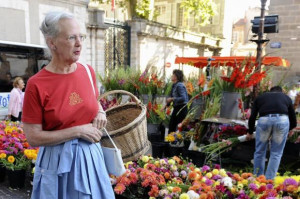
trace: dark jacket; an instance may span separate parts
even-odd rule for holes
[[[265,116],[269,114],[284,114],[289,116],[290,126],[289,128],[290,130],[296,127],[297,125],[296,115],[294,109],[292,102],[292,100],[288,96],[281,92],[267,92],[257,97],[254,102],[253,106],[251,110],[251,115],[248,122],[249,130],[250,135],[254,132],[255,122],[258,113],[260,117]]]
[[[182,82],[178,82],[172,85],[171,96],[174,100],[173,101],[173,105],[174,107],[180,105],[186,104],[187,103],[189,99],[188,100],[188,95],[187,90],[185,86]]]

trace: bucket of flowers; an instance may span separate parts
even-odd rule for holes
[[[0,163],[6,170],[8,177],[10,187],[15,188],[20,188],[24,187],[26,170],[30,167],[31,161],[23,152],[30,148],[22,129],[19,123],[1,121],[0,130]],[[32,159],[37,157],[36,156],[32,157]]]

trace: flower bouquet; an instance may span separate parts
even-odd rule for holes
[[[242,135],[242,136],[227,138],[229,139],[222,139],[222,140],[218,142],[212,143],[208,145],[203,146],[199,148],[200,150],[201,151],[207,154],[206,159],[208,161],[217,156],[228,150],[242,142],[245,142],[246,140],[246,135]],[[255,137],[255,131],[253,134],[253,137]]]
[[[184,145],[184,137],[183,133],[176,131],[178,132],[172,132],[165,137],[165,141],[170,143],[171,146],[179,147],[183,147]]]
[[[241,64],[237,64],[236,63],[234,67],[230,67],[229,66],[227,75],[224,74],[221,78],[224,82],[223,83],[223,91],[228,91],[233,92],[238,91],[242,89],[248,88],[255,85],[261,81],[265,76],[266,78],[266,71],[262,71],[258,70],[257,69],[258,64],[254,64],[249,60],[245,59]]]

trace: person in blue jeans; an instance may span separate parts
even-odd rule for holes
[[[296,127],[297,124],[296,119],[296,115],[293,106],[292,100],[287,95],[282,92],[282,88],[280,86],[276,86],[271,88],[270,92],[264,93],[256,98],[253,105],[250,118],[248,122],[249,128],[248,132],[247,139],[252,139],[254,130],[256,118],[259,113],[259,117],[256,128],[256,136],[255,134],[256,143],[254,157],[254,172],[257,176],[261,175],[265,175],[267,179],[274,179],[278,170],[285,145],[286,141],[289,131]],[[270,142],[270,156],[267,168],[265,173],[265,162],[267,147]]]
[[[167,102],[168,106],[172,101],[173,103],[173,108],[174,108],[170,119],[169,128],[169,133],[174,132],[177,130],[178,124],[182,122],[186,116],[188,111],[186,105],[189,99],[188,100],[188,95],[187,90],[183,82],[184,78],[183,72],[181,70],[175,69],[171,77],[171,80],[173,84],[172,86],[171,95],[168,99],[167,97]]]

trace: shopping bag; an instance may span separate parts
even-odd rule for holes
[[[125,173],[126,170],[123,162],[121,154],[121,150],[117,148],[114,142],[110,136],[105,128],[103,128],[102,131],[108,136],[114,147],[115,148],[104,147],[102,146],[103,155],[104,155],[105,164],[109,174],[112,174],[118,177]]]

